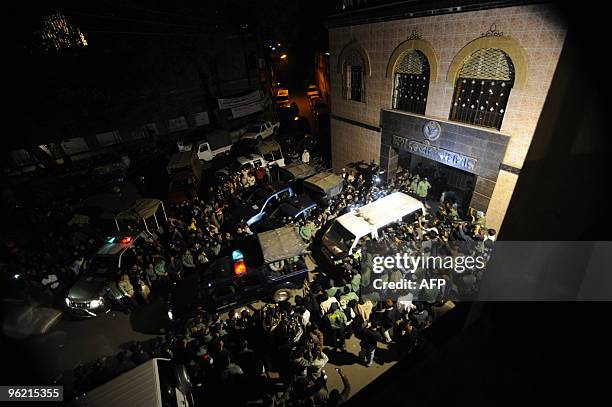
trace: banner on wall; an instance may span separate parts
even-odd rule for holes
[[[218,99],[219,108],[223,110],[224,109],[233,109],[248,105],[251,105],[255,103],[260,103],[262,99],[262,93],[259,89],[246,95],[239,97]]]

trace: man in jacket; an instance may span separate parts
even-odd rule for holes
[[[337,350],[339,349],[343,351],[345,350],[345,331],[347,320],[347,318],[345,314],[339,306],[337,302],[331,304],[330,312],[327,316],[330,325],[332,341],[334,349]]]

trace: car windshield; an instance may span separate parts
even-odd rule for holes
[[[354,235],[338,222],[335,222],[329,230],[325,233],[325,238],[330,241],[334,244],[338,246],[338,248],[345,252],[348,252],[356,238],[356,236]]]
[[[251,204],[256,204],[260,206],[267,200],[269,196],[268,192],[262,189],[258,189],[246,200]]]
[[[172,181],[170,185],[170,191],[175,191],[182,190],[182,189],[190,187],[194,181],[190,178],[185,178],[183,179],[177,179]]]
[[[111,276],[117,271],[118,267],[118,259],[114,256],[97,256],[92,259],[91,263],[88,268],[87,274],[98,277],[104,277]]]

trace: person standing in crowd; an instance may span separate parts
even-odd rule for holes
[[[329,323],[333,347],[336,350],[340,350],[345,351],[345,330],[347,322],[347,318],[345,314],[337,302],[333,302],[330,307],[330,311],[327,315],[327,319]]]
[[[357,333],[361,339],[359,357],[366,367],[371,367],[373,363],[378,342],[382,342],[383,340],[382,335],[378,331],[376,327],[364,327]]]
[[[425,177],[420,181],[418,183],[416,193],[424,204],[426,204],[426,200],[429,193],[429,189],[431,188],[431,184],[428,181],[427,177]]]
[[[122,274],[119,281],[117,284],[123,295],[123,298],[125,302],[124,304],[130,308],[133,308],[137,304],[135,298],[134,288],[129,278],[128,274]]]
[[[307,164],[309,164],[310,160],[310,154],[307,149],[304,149],[304,150],[301,157],[302,163]]]

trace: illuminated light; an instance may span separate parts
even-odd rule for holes
[[[103,305],[103,303],[101,299],[96,299],[98,300],[92,300],[89,305],[91,309],[94,309],[99,307]]]
[[[173,313],[170,309],[167,313],[168,317],[169,320],[173,320]]]
[[[279,57],[282,59],[286,59],[287,58],[287,54],[283,54]]]
[[[244,260],[241,259],[234,263],[234,272],[236,276],[246,273],[246,265],[244,261]]]
[[[232,260],[235,261],[244,259],[243,253],[239,250],[234,250],[232,253]]]
[[[277,43],[277,46],[280,47],[281,47],[281,43]]]
[[[107,243],[114,243],[116,239],[116,237],[109,237],[107,241]]]
[[[127,236],[123,238],[122,237],[121,243],[126,244],[130,243],[132,241],[132,237]]]
[[[271,47],[272,51],[275,51],[276,49],[276,47]]]
[[[294,116],[294,121],[298,121],[299,119],[299,118],[297,115],[295,118]]]
[[[330,56],[330,52],[326,52],[325,54],[326,56]]]

